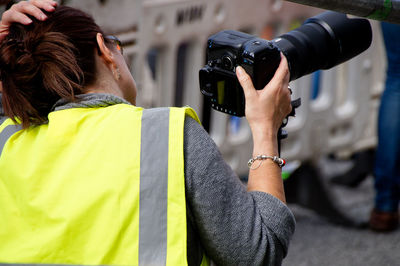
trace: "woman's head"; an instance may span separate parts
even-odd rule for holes
[[[43,123],[55,102],[61,98],[75,100],[75,95],[87,92],[86,88],[97,82],[98,76],[98,58],[103,56],[105,49],[111,53],[111,64],[118,64],[116,70],[120,64],[124,75],[127,68],[121,61],[122,55],[117,56],[118,52],[111,39],[103,38],[104,34],[100,28],[89,15],[79,10],[64,6],[60,6],[53,12],[47,14],[49,18],[45,21],[34,20],[30,25],[12,24],[9,33],[0,46],[0,70],[3,89],[3,105],[7,116],[20,119],[24,127],[34,124]]]

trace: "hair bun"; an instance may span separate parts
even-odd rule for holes
[[[22,123],[23,127],[40,124],[45,121],[55,102],[61,98],[73,101],[76,95],[84,92],[84,87],[93,83],[97,77],[95,56],[98,46],[96,40],[97,33],[103,33],[99,27],[90,16],[83,12],[66,6],[58,6],[54,12],[49,13],[47,21],[38,21],[33,17],[34,23],[27,25],[14,23],[10,26],[8,34],[0,44],[0,75],[3,85],[3,105],[5,114],[13,119],[18,118]]]
[[[27,48],[27,44],[23,41],[15,39],[10,39],[6,41],[6,45],[9,45],[11,49],[15,49],[16,54],[20,56],[23,55],[27,54],[31,55],[33,53]]]
[[[1,44],[2,48],[4,52],[0,58],[0,65],[2,76],[7,72],[11,71],[13,72],[23,68],[27,65],[31,65],[35,63],[32,57],[32,52],[28,49],[26,45],[23,41],[15,39],[8,39]]]

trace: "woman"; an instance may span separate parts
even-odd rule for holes
[[[3,37],[0,48],[1,77],[3,85],[3,109],[7,118],[0,126],[0,211],[2,223],[0,227],[0,261],[4,263],[164,265],[207,265],[208,257],[219,265],[279,265],[286,254],[289,240],[294,230],[294,217],[286,206],[279,161],[276,135],[283,119],[291,111],[288,66],[284,57],[273,79],[263,90],[256,92],[249,77],[241,67],[237,67],[237,75],[246,95],[246,117],[252,130],[254,142],[254,163],[251,167],[247,190],[222,158],[214,143],[200,125],[194,111],[188,108],[161,108],[144,110],[135,106],[136,85],[124,61],[120,45],[114,37],[106,36],[90,17],[81,11],[67,7],[58,7],[50,0],[17,3],[3,15],[0,30]]]

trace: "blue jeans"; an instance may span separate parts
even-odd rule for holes
[[[376,191],[375,208],[382,211],[392,212],[397,211],[400,199],[400,25],[386,23],[382,23],[382,30],[384,37],[388,61],[388,65],[385,88],[381,100],[378,119],[378,144],[375,163],[375,187]]]

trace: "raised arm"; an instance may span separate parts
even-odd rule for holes
[[[289,241],[294,231],[295,223],[293,215],[285,204],[285,200],[280,167],[270,160],[263,161],[258,170],[251,170],[247,190],[232,170],[223,159],[215,144],[204,130],[195,122],[188,119],[185,125],[185,176],[188,205],[190,210],[190,222],[195,229],[207,254],[219,265],[280,265],[287,252]],[[290,99],[290,93],[288,89],[289,73],[286,58],[282,62],[273,79],[263,90],[256,91],[253,86],[250,77],[238,67],[238,76],[246,93],[246,115],[252,129],[254,141],[254,154],[278,155],[277,142],[277,133],[282,121],[291,110]],[[190,255],[197,249],[193,248],[188,251]]]
[[[278,151],[277,134],[284,118],[290,113],[292,108],[290,103],[291,101],[290,92],[288,88],[288,84],[290,75],[286,58],[282,55],[281,62],[272,80],[268,83],[264,89],[260,90],[255,89],[249,75],[240,67],[237,68],[237,76],[244,90],[246,101],[246,106],[245,113],[251,129],[253,137],[253,158],[259,155],[274,156],[278,156]],[[255,161],[253,166],[249,172],[248,191],[262,191],[270,194],[285,202],[283,183],[281,176],[281,168],[271,159]]]

